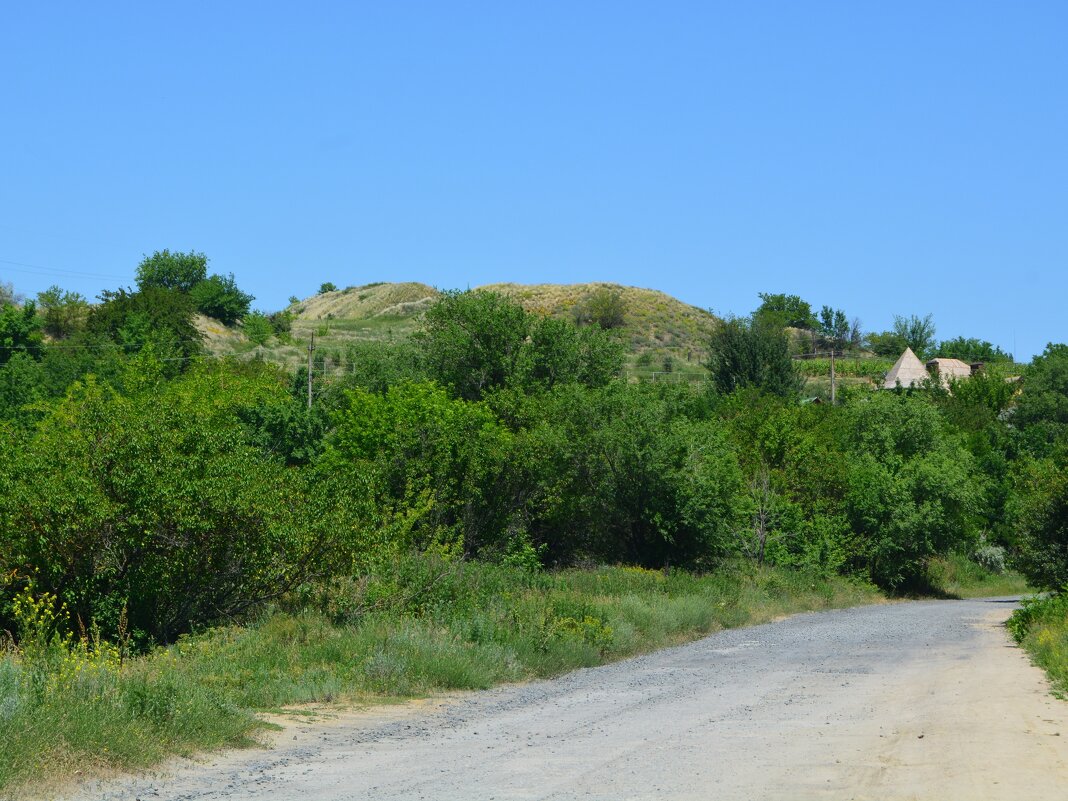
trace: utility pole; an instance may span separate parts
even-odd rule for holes
[[[836,405],[836,383],[835,360],[835,351],[833,347],[830,353],[830,394],[831,406]]]
[[[315,335],[312,331],[310,341],[307,349],[308,353],[307,374],[307,404],[309,411],[312,407],[313,397],[313,353],[315,349],[314,341]]]

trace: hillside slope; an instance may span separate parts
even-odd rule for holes
[[[605,289],[619,294],[624,306],[624,324],[618,329],[627,350],[627,368],[632,375],[682,380],[703,376],[709,337],[718,320],[712,314],[659,291],[608,283],[534,284],[497,283],[479,287],[475,290],[496,292],[513,299],[534,313],[572,319],[577,309],[596,291]],[[258,354],[267,359],[295,367],[306,358],[305,346],[314,333],[320,354],[340,363],[348,346],[359,341],[404,339],[418,328],[423,311],[441,295],[439,290],[418,282],[380,282],[317,294],[288,307],[293,316],[292,341],[284,343],[274,340],[265,347],[256,348],[238,330],[222,329],[212,321],[202,320],[199,327],[207,334],[207,349],[218,354]]]
[[[678,373],[680,378],[688,374],[703,374],[702,364],[707,359],[709,338],[717,323],[717,318],[708,311],[687,304],[661,291],[601,282],[576,284],[537,284],[529,285],[510,283],[488,284],[477,289],[499,293],[520,302],[528,311],[568,318],[596,291],[606,289],[619,294],[625,308],[622,331],[629,356],[629,367],[633,373]]]
[[[439,291],[425,284],[414,282],[402,282],[396,283],[379,282],[318,294],[290,307],[298,320],[346,319],[350,320],[367,319],[379,316],[392,316],[399,317],[412,316],[421,312],[440,295]]]

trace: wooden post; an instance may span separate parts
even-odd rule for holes
[[[836,405],[836,383],[835,360],[835,352],[833,347],[830,354],[830,375],[831,385],[830,389],[831,395],[831,406]]]

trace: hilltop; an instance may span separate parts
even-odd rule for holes
[[[442,294],[438,289],[418,282],[378,282],[321,293],[293,303],[286,309],[293,317],[291,342],[273,341],[265,347],[256,347],[236,329],[227,329],[205,317],[197,325],[207,336],[207,347],[214,353],[229,354],[257,353],[270,360],[294,366],[305,358],[304,346],[314,333],[319,348],[337,362],[341,361],[346,347],[358,341],[404,339],[416,330],[424,310]],[[707,341],[718,320],[709,312],[683,302],[661,291],[601,282],[573,284],[532,284],[499,283],[476,287],[476,291],[493,291],[515,300],[530,312],[570,319],[595,292],[606,290],[619,296],[624,307],[623,322],[618,330],[628,350],[628,370],[635,375],[671,375],[676,378],[703,375],[702,364],[707,357]]]

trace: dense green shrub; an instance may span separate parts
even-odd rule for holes
[[[150,346],[160,357],[175,359],[175,364],[182,364],[179,360],[200,354],[203,337],[193,324],[194,305],[188,294],[176,290],[149,285],[137,292],[132,293],[122,289],[102,292],[101,297],[102,303],[92,308],[89,314],[86,327],[88,334],[108,338],[130,354]]]
[[[141,637],[168,639],[194,625],[245,611],[328,566],[338,531],[324,528],[335,521],[303,476],[252,445],[237,409],[274,402],[287,391],[279,382],[204,367],[160,390],[123,396],[93,380],[74,386],[29,435],[5,452],[5,492],[0,500],[0,547],[6,569],[59,596],[78,617],[114,632],[123,613]]]
[[[13,304],[4,304],[0,309],[0,365],[4,364],[17,353],[24,353],[37,358],[40,354],[43,342],[42,321],[37,314],[35,304],[31,301],[20,307]]]
[[[204,253],[193,251],[187,253],[163,249],[143,258],[137,269],[136,277],[139,290],[156,289],[172,290],[182,293],[189,293],[197,284],[205,279],[208,259]]]
[[[1018,547],[1017,566],[1036,586],[1048,589],[1057,589],[1068,585],[1068,448],[1062,448],[1055,456],[1044,458],[1023,460],[1016,473],[1015,491],[1009,508],[1016,534]]]
[[[717,327],[710,344],[710,357],[708,366],[712,383],[719,392],[727,394],[739,389],[755,388],[784,397],[793,397],[799,394],[804,382],[790,355],[789,342],[782,328],[759,318],[727,318]]]
[[[254,296],[240,290],[237,286],[233,274],[227,276],[213,275],[197,282],[190,290],[190,296],[196,308],[200,313],[216,319],[226,325],[232,325],[247,315]]]

